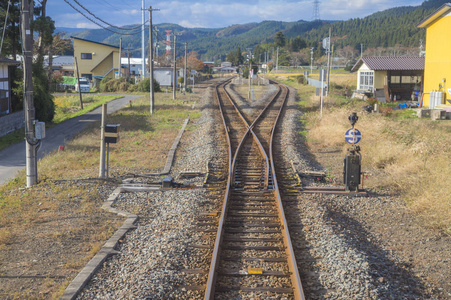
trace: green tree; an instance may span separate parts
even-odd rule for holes
[[[238,47],[235,53],[235,62],[234,60],[233,65],[237,66],[243,64],[244,60],[244,58],[242,54],[241,48],[239,47]]]
[[[1,1],[0,6],[0,27],[3,33],[4,26],[6,26],[5,35],[2,49],[1,56],[6,56],[11,55],[15,58],[17,54],[21,54],[20,41],[20,8],[21,2],[18,0],[11,0],[11,4],[9,8],[9,13],[8,18],[6,24],[4,24],[7,10],[8,6],[8,1]]]
[[[40,121],[49,122],[53,121],[55,110],[55,105],[54,107],[53,97],[49,91],[48,87],[49,85],[48,78],[46,72],[43,67],[43,60],[38,60],[32,65],[33,81],[33,94],[35,110],[35,118]]]
[[[275,36],[274,41],[276,47],[284,47],[286,44],[286,39],[284,35],[281,31],[278,31]]]
[[[291,51],[293,52],[297,52],[307,47],[307,44],[305,40],[304,40],[299,36],[298,36],[292,40],[291,43]]]

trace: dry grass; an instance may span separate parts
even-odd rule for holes
[[[388,116],[364,113],[361,108],[367,104],[361,101],[344,101],[343,97],[333,93],[330,97],[325,98],[322,119],[319,115],[319,97],[313,95],[314,90],[309,87],[301,87],[291,80],[285,80],[286,84],[294,85],[302,93],[300,96],[303,108],[307,112],[305,117],[307,126],[307,139],[310,149],[337,148],[342,150],[331,167],[334,177],[342,179],[342,160],[349,146],[344,140],[344,133],[351,127],[347,118],[353,112],[358,112],[359,120],[356,126],[362,133],[363,137],[359,144],[362,149],[362,170],[366,173],[365,186],[379,192],[390,192],[403,198],[409,207],[420,216],[425,225],[440,229],[451,235],[451,186],[450,182],[451,174],[451,121],[432,121],[428,119],[403,119],[403,115],[410,115],[415,112],[406,111],[400,114],[393,114]],[[331,82],[341,85],[351,83],[348,78],[356,75],[347,76],[340,74],[331,76]]]
[[[10,279],[0,281],[0,298],[15,299],[58,299],[72,279],[122,223],[122,218],[104,212],[101,208],[102,201],[114,187],[111,183],[88,179],[98,177],[100,137],[99,122],[96,122],[73,140],[67,143],[64,151],[52,153],[38,162],[38,170],[40,183],[32,188],[25,190],[25,172],[0,187],[0,263],[0,274],[13,277],[17,274],[31,275],[36,274],[56,276],[55,279]],[[118,178],[128,173],[145,173],[159,171],[164,165],[169,148],[189,113],[192,119],[199,116],[199,112],[191,109],[192,103],[200,97],[195,94],[177,96],[180,100],[172,101],[172,94],[157,93],[155,114],[150,117],[148,101],[145,97],[117,113],[107,117],[107,124],[121,124],[120,139],[118,143],[110,145],[110,177]]]

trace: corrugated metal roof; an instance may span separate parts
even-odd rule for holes
[[[363,57],[358,61],[352,69],[352,71],[356,71],[361,67],[363,63],[367,65],[369,69],[374,70],[379,70],[383,71],[388,70],[394,71],[411,70],[424,70],[425,61],[425,57]]]
[[[72,65],[74,65],[74,56],[53,56],[53,58],[52,62],[53,66]],[[44,66],[48,66],[49,61],[48,60],[48,55],[44,60]]]

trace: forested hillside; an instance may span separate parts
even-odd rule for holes
[[[398,7],[376,13],[364,18],[358,18],[345,21],[318,21],[308,22],[304,21],[292,22],[266,21],[259,23],[252,23],[232,26],[220,29],[192,28],[186,28],[173,24],[161,24],[157,25],[161,54],[164,50],[165,30],[172,30],[181,34],[177,39],[180,43],[189,42],[189,51],[197,51],[204,60],[225,59],[226,55],[238,48],[244,49],[253,48],[260,44],[273,43],[275,34],[280,31],[288,38],[293,38],[299,37],[307,42],[307,47],[316,47],[321,40],[328,35],[329,28],[332,28],[332,38],[336,50],[348,46],[359,50],[362,43],[365,48],[392,47],[398,46],[411,47],[418,47],[421,40],[425,41],[425,30],[416,28],[418,24],[436,9],[450,0],[427,0],[420,6],[414,7],[410,6]],[[118,45],[120,36],[104,29],[97,29],[65,34],[67,37],[71,35],[95,41]],[[131,49],[134,56],[140,56],[141,48],[140,34],[130,36],[122,36],[124,48]],[[148,30],[146,30],[145,39],[148,40]]]

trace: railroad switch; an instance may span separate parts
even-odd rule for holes
[[[166,176],[162,181],[162,187],[163,189],[167,189],[172,188],[173,182],[173,180],[171,176]]]

